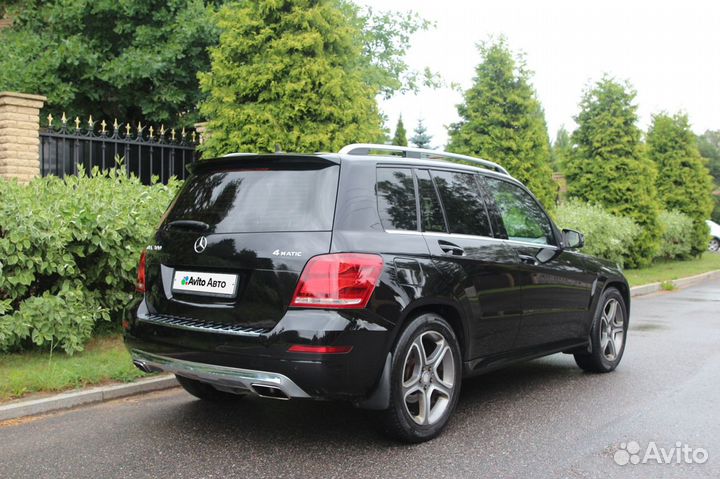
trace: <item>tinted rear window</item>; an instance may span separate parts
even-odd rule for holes
[[[460,234],[480,236],[492,236],[489,219],[474,174],[433,170],[432,175],[442,200],[450,232]]]
[[[327,231],[332,229],[339,170],[338,165],[320,169],[296,170],[272,170],[260,169],[201,173],[191,178],[183,188],[172,210],[168,215],[167,222],[178,220],[193,220],[208,223],[213,233],[265,232],[276,231]]]
[[[382,225],[387,230],[417,230],[417,211],[414,182],[411,168],[378,168],[377,175],[378,207]]]
[[[432,232],[447,232],[443,214],[439,199],[428,170],[416,170],[420,200],[423,231]]]

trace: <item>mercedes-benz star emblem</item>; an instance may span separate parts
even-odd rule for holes
[[[201,253],[206,249],[207,245],[207,239],[205,236],[201,236],[195,241],[194,245],[194,249],[196,253]]]

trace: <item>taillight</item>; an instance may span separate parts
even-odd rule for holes
[[[137,273],[136,292],[141,293],[146,293],[146,250],[143,250],[140,259]]]
[[[383,261],[380,256],[372,254],[348,253],[315,256],[309,260],[301,276],[290,305],[296,307],[338,309],[360,309],[365,308],[376,286],[383,269]]]

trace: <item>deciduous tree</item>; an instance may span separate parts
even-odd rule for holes
[[[196,120],[195,112],[201,97],[196,74],[210,67],[207,47],[217,42],[218,34],[210,18],[215,3],[198,0],[125,0],[121,2],[114,0],[35,0],[27,2],[14,2],[8,7],[14,26],[0,30],[0,89],[45,95],[48,99],[46,109],[56,115],[65,109],[71,115],[117,118],[134,124],[138,121],[162,122],[186,126]]]

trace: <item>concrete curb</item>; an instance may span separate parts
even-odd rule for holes
[[[669,281],[674,285],[675,288],[684,288],[698,284],[711,279],[720,278],[720,270],[716,270],[692,276]],[[662,285],[663,283],[658,282],[634,287],[630,288],[631,296],[633,297],[646,295],[663,290]]]
[[[74,407],[81,405],[106,401],[132,395],[171,388],[178,385],[174,376],[162,375],[164,376],[141,379],[132,383],[97,387],[64,393],[49,397],[40,399],[23,401],[0,406],[0,421],[41,414]]]
[[[127,384],[97,387],[65,393],[41,399],[24,401],[0,406],[0,421],[41,414],[74,407],[81,405],[101,402],[128,396],[176,387],[178,384],[174,376],[164,375],[163,376],[143,379]],[[703,281],[720,277],[720,270],[714,271],[672,281],[676,288],[685,288],[703,282]],[[631,296],[635,297],[649,294],[663,290],[660,282],[631,288]]]

